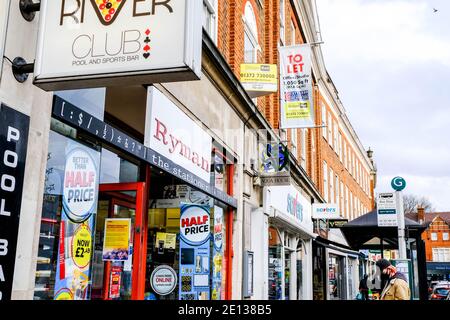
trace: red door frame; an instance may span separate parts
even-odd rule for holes
[[[226,269],[226,285],[225,300],[232,300],[232,269],[234,253],[233,246],[233,225],[234,209],[228,205],[228,210],[226,226],[226,241],[227,241],[225,254],[227,258]],[[227,193],[228,195],[233,196],[234,188],[234,164],[228,165],[227,180],[228,180]]]
[[[100,184],[99,188],[99,192],[122,191],[135,191],[136,193],[135,214],[136,212],[134,230],[133,257],[132,288],[132,300],[144,300],[145,280],[145,273],[141,270],[145,270],[146,260],[146,245],[144,245],[144,235],[147,228],[145,222],[147,214],[143,214],[145,213],[147,195],[145,193],[147,189],[145,182],[138,182],[136,183],[124,183],[104,184]],[[108,295],[109,281],[105,281],[106,289],[103,295],[105,299]],[[109,271],[109,263],[107,263],[107,269],[104,270]],[[109,272],[105,272],[105,276],[109,277]],[[120,200],[115,203],[124,203]]]

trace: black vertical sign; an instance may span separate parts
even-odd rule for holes
[[[11,300],[11,295],[17,242],[22,195],[27,145],[29,125],[29,117],[2,104],[0,106],[0,300]]]

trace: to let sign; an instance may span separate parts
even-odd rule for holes
[[[19,223],[26,156],[29,125],[29,117],[2,104],[0,106],[0,215],[0,300],[10,300],[12,288]]]
[[[201,68],[202,22],[202,0],[121,0],[98,1],[94,0],[41,0],[40,23],[34,83],[45,90],[75,89],[89,87],[99,87],[117,85],[143,84],[193,80],[200,78]]]

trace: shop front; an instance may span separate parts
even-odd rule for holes
[[[311,216],[311,204],[308,200],[298,188],[292,185],[282,186],[265,187],[264,192],[265,202],[269,213],[268,248],[268,300],[307,300],[312,298],[312,280],[311,275],[312,255],[311,241],[314,237]]]
[[[165,300],[218,300],[231,298],[233,218],[238,202],[232,197],[235,159],[197,123],[172,101],[169,94],[152,87],[132,86],[54,92],[54,96],[44,190],[34,295],[36,299],[94,300]]]

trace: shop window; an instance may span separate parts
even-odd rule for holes
[[[222,147],[218,146],[213,148],[212,157],[212,162],[211,179],[215,187],[223,192],[227,193],[228,183],[228,176],[229,166],[235,162],[231,159],[227,158],[226,151]]]
[[[218,202],[213,200],[205,194],[185,184],[180,180],[153,168],[151,171],[149,197],[147,241],[147,250],[145,292],[146,299],[157,300],[170,300],[187,299],[198,300],[202,299],[221,300],[225,299],[227,263],[226,253],[227,215],[227,207]],[[194,248],[183,246],[180,257],[180,208],[182,203],[193,203],[201,205],[207,205],[210,209],[210,228],[213,241],[210,241],[209,246],[203,248],[201,256]],[[167,266],[173,269],[181,279],[182,287],[178,287],[168,295],[162,295],[156,292],[150,284],[153,271],[160,266]],[[200,278],[204,289],[195,291],[195,284]]]
[[[75,141],[51,130],[49,137],[50,144],[48,152],[43,201],[37,263],[35,281],[34,300],[51,300],[59,296],[85,300],[90,298],[89,285],[89,279],[91,247],[75,247],[80,250],[72,255],[71,250],[74,238],[78,234],[86,235],[86,239],[92,239],[92,232],[96,217],[95,212],[89,211],[84,222],[78,223],[79,216],[63,213],[63,207],[68,208],[81,196],[82,191],[91,192],[92,189],[74,189],[72,194],[68,194],[67,198],[74,200],[69,204],[63,204],[64,182],[69,183],[70,175],[66,177],[66,162],[69,156],[73,156],[73,165],[86,166],[86,172],[90,172],[84,178],[80,176],[73,179],[81,179],[78,184],[89,184],[88,178],[98,176],[98,167],[100,159],[100,155],[98,151],[84,144]],[[58,251],[63,249],[62,254],[63,260],[58,259]],[[85,197],[91,197],[96,195],[90,194]],[[59,234],[65,235],[62,239]],[[68,290],[62,289],[71,286]],[[85,255],[83,251],[89,251]],[[76,219],[77,223],[71,222]]]
[[[268,296],[269,300],[282,300],[282,269],[283,263],[282,258],[283,244],[280,238],[279,233],[277,229],[273,227],[269,227],[269,250],[268,254],[269,260],[268,292]]]
[[[298,242],[296,253],[296,262],[297,282],[297,300],[304,300],[303,285],[303,259],[304,261],[303,253],[303,249],[302,247],[303,243],[300,239]]]

